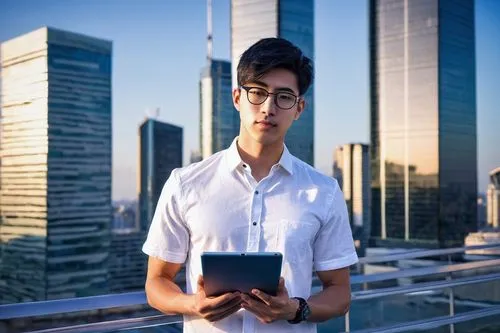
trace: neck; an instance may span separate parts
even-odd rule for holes
[[[258,182],[269,174],[270,170],[280,159],[284,149],[284,143],[280,140],[269,145],[264,145],[251,140],[247,140],[243,137],[240,136],[237,143],[238,151],[243,161],[249,165],[252,171],[253,176]]]

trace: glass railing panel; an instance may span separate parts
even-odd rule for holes
[[[493,316],[472,320],[465,322],[454,324],[454,333],[496,333],[500,332],[500,315],[496,315],[498,316]],[[449,329],[448,331],[445,333],[449,333]]]
[[[177,321],[167,323],[150,325],[145,325],[141,327],[111,331],[107,331],[95,332],[98,333],[155,333],[183,333],[183,326],[182,321],[177,320]]]
[[[455,313],[461,313],[462,309],[468,308],[475,310],[494,305],[500,305],[500,279],[496,279],[496,280],[453,287],[453,295],[456,305],[463,305],[460,307],[456,307]],[[477,276],[496,273],[500,273],[500,267],[489,267],[491,268],[477,270],[470,272],[462,272],[453,274],[454,278],[460,276],[460,277]],[[448,293],[451,291],[447,290],[445,291]]]
[[[368,299],[356,299],[352,302],[349,317],[349,323],[351,331],[371,328],[375,328],[421,320],[450,315],[450,296],[454,296],[453,310],[455,314],[465,313],[470,311],[479,310],[489,306],[500,304],[500,280],[475,283],[450,288],[437,287],[430,290],[407,292],[395,295],[382,295],[385,291],[381,288],[416,286],[435,281],[447,281],[450,274],[439,274],[439,277],[409,278],[353,286],[353,293],[362,290],[377,290],[381,292],[380,298]],[[500,272],[500,267],[490,267],[461,272],[456,272],[452,274],[453,279],[468,278],[480,278],[488,274],[493,275]],[[338,318],[319,325],[319,332],[340,332],[345,331],[345,318]],[[449,332],[449,327],[430,330],[429,332]],[[320,291],[317,286],[312,292]],[[491,317],[482,320],[488,322]],[[452,295],[449,290],[453,290]]]
[[[91,324],[118,320],[160,315],[160,313],[146,305],[131,306],[116,308],[98,310],[73,312],[32,317],[26,317],[1,321],[0,326],[0,332],[18,333],[30,331],[59,328],[87,324]]]

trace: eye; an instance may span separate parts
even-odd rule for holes
[[[278,93],[278,98],[283,101],[286,102],[288,102],[294,100],[294,96],[293,96],[290,94],[284,93],[280,93],[279,95]]]
[[[249,93],[259,97],[263,97],[267,96],[267,93],[264,91],[260,89],[254,88],[249,91]]]

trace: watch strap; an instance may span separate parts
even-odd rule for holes
[[[300,297],[292,297],[292,299],[295,299],[299,301],[299,305],[296,312],[295,317],[294,319],[287,321],[291,324],[297,324],[303,321],[303,316],[302,316],[304,309],[307,305],[307,303],[305,299]]]

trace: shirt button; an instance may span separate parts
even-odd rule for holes
[[[259,191],[255,191],[255,194],[258,195],[259,193]]]
[[[245,164],[242,165],[244,169],[245,168],[248,166]]]
[[[255,227],[257,224],[257,222],[254,221],[253,224]]]

